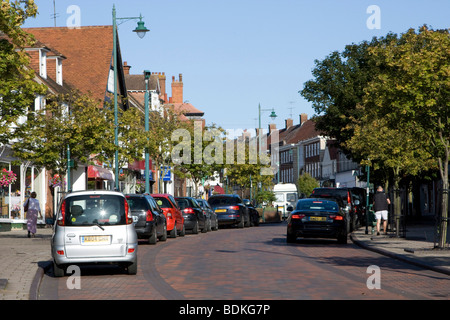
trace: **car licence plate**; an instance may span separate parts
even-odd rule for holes
[[[228,210],[224,209],[216,209],[215,212],[220,212],[218,213],[222,212],[226,212]]]
[[[314,216],[310,216],[309,219],[309,221],[326,221],[326,217]]]
[[[110,241],[110,236],[82,236],[81,238],[81,242],[82,244],[97,243],[109,243]]]

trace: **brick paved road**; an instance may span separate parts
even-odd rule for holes
[[[286,244],[285,237],[286,224],[275,224],[246,229],[227,229],[196,235],[187,235],[183,238],[171,239],[153,246],[142,243],[139,248],[139,267],[137,276],[130,276],[113,266],[105,269],[91,268],[82,268],[81,289],[68,290],[66,285],[67,277],[59,279],[53,278],[50,272],[45,275],[41,287],[39,299],[89,300],[96,299],[223,299],[257,299],[284,300],[301,299],[367,299],[371,300],[386,299],[441,299],[448,300],[450,296],[450,277],[395,260],[360,248],[352,244],[342,245],[330,240],[299,240],[294,244]],[[367,273],[367,268],[371,265],[376,265],[381,269],[380,289],[368,290],[366,282],[371,274]]]

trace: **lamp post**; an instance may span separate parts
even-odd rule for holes
[[[369,198],[370,186],[369,182],[370,174],[370,170],[369,161],[367,165],[366,164],[367,178],[366,197],[366,213],[365,211],[366,217],[366,223],[365,234],[368,234],[368,225],[369,207]],[[370,161],[370,159],[367,160]],[[373,229],[373,226],[372,227]]]
[[[145,94],[145,130],[146,134],[148,133],[149,129],[149,101],[148,84],[150,77],[150,71],[146,70],[144,71],[145,87],[146,85]],[[148,146],[146,146],[145,151],[145,193],[150,193],[149,172],[149,155]]]
[[[259,157],[261,156],[262,142],[262,134],[261,129],[262,131],[261,124],[261,112],[264,111],[271,111],[270,118],[271,118],[273,122],[277,116],[274,110],[274,108],[270,109],[261,109],[261,105],[259,103],[258,108],[258,113],[259,123],[258,136],[259,146],[258,151],[259,149],[258,156]]]
[[[117,20],[123,20],[124,22],[130,20],[135,20],[139,19],[138,26],[133,32],[136,32],[138,36],[142,39],[149,30],[145,28],[144,23],[142,20],[142,14],[138,17],[116,18],[116,12],[115,5],[113,5],[112,15],[113,23],[113,54],[114,76],[114,125],[115,147],[115,190],[118,191],[119,189],[119,155],[118,148],[119,150],[118,135],[118,98],[117,79],[118,75],[117,42]]]

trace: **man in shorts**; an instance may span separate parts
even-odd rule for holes
[[[383,224],[384,234],[387,234],[387,229],[388,207],[389,203],[390,205],[390,200],[384,192],[382,187],[378,186],[376,194],[374,195],[374,199],[373,201],[375,214],[377,222],[376,229],[377,227],[377,235],[380,235],[380,230],[381,220],[383,220]]]

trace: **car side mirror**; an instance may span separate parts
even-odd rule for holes
[[[287,207],[287,211],[292,212],[294,210],[293,205],[292,207],[291,205]]]

